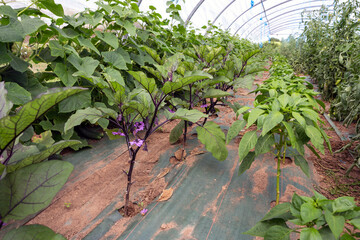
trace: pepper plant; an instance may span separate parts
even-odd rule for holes
[[[237,135],[246,126],[246,130],[254,124],[257,129],[252,131],[246,132],[242,138],[239,145],[239,159],[241,163],[239,170],[240,174],[249,169],[254,160],[258,155],[270,152],[274,155],[277,163],[276,198],[276,204],[279,204],[280,190],[281,161],[284,161],[288,154],[294,159],[295,164],[299,166],[306,175],[310,176],[308,164],[305,158],[305,145],[318,156],[317,149],[324,155],[324,143],[325,141],[331,152],[331,146],[328,137],[320,125],[321,121],[317,112],[318,104],[311,95],[304,95],[297,92],[297,85],[287,84],[281,84],[282,87],[270,88],[275,85],[271,80],[258,88],[260,93],[256,98],[253,108],[245,106],[239,109],[235,114],[238,116],[243,113],[243,120],[238,120],[230,127],[227,137],[227,143]],[[277,77],[273,80],[282,80],[286,82],[286,78]],[[296,81],[300,82],[304,80],[298,78]]]
[[[356,204],[353,197],[340,197],[331,201],[314,190],[314,197],[300,196],[294,193],[291,202],[281,203],[273,208],[251,229],[244,233],[249,235],[263,237],[265,240],[270,239],[290,239],[292,233],[300,234],[300,239],[321,239],[326,240],[331,239],[352,240],[359,239],[360,221],[360,209]]]

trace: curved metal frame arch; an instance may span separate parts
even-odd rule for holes
[[[185,25],[186,27],[193,16],[199,8],[204,2],[206,0],[200,0],[191,12],[188,17],[185,23]]]
[[[304,4],[312,3],[313,2],[317,2],[321,1],[322,3],[322,0],[313,0],[309,1],[296,4],[294,4],[288,7],[280,9],[279,11],[285,10],[287,8]],[[322,5],[317,5],[315,6],[310,6],[294,9],[284,13],[285,14],[289,13],[287,12],[292,12],[305,9],[314,8],[314,7],[318,8],[319,6],[321,7]],[[259,13],[251,18],[238,28],[234,34],[237,34],[238,31],[251,20],[257,16],[261,14],[262,13]],[[274,13],[270,13],[269,15],[272,15],[277,12],[272,12]],[[269,10],[277,6],[274,6],[274,7],[267,9]],[[269,22],[271,21],[270,19]]]
[[[318,6],[313,6],[305,8],[300,8],[289,11],[281,15],[278,15],[269,20],[270,21],[274,20],[275,19],[284,15],[286,15],[293,12],[302,10],[307,9],[314,8],[318,8],[322,6],[323,5],[316,5]],[[262,23],[260,24],[254,28],[249,32],[247,34],[245,37],[246,39],[253,31],[262,26]],[[241,36],[245,33],[243,32],[240,36]],[[237,33],[236,31],[235,34]]]
[[[275,29],[280,26],[283,26],[287,24],[296,24],[296,23],[300,26],[302,24],[301,21],[303,19],[297,19],[293,20],[284,22],[286,23],[282,22],[276,22],[277,24],[272,23],[274,24],[273,27]],[[260,34],[258,34],[253,36],[255,36],[255,39],[259,38]],[[271,34],[269,35],[273,34],[273,32],[272,30],[269,34]]]
[[[280,6],[284,4],[295,0],[287,0],[273,6],[266,10],[270,10],[272,9]],[[303,2],[298,4],[294,4],[288,7],[292,7],[298,5],[309,3],[321,1],[324,1],[322,0],[310,0],[312,1]],[[258,16],[264,12],[261,12],[255,15],[251,18],[246,21],[240,28],[241,28],[247,23],[254,18]],[[229,29],[232,25],[232,24],[236,22],[236,20],[239,20],[237,19],[243,15],[242,13],[241,15],[234,20],[228,27],[227,29]],[[237,31],[238,32],[240,29],[237,30]],[[271,15],[270,13],[269,15]]]
[[[252,9],[252,8],[250,8],[246,10],[233,20],[233,22],[228,26],[226,30],[228,30],[232,25],[234,23],[243,15],[247,12]],[[254,5],[253,8],[256,7],[258,5],[262,3],[258,3]],[[264,3],[266,0],[263,0]],[[290,1],[294,1],[292,0],[287,0]]]
[[[284,30],[286,30],[293,27],[293,25],[287,25],[289,26],[285,26],[277,28],[273,35],[275,35],[275,34]],[[298,30],[302,30],[304,29],[300,29]]]

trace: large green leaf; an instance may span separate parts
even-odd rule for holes
[[[80,37],[79,35],[78,40],[81,45],[86,47],[92,50],[98,54],[99,55],[101,55],[99,51],[93,44],[90,39],[86,39],[81,36]]]
[[[301,155],[295,155],[294,157],[294,161],[297,166],[299,166],[304,173],[307,177],[310,177],[310,172],[308,163],[305,158]]]
[[[282,226],[273,226],[269,228],[264,237],[264,240],[290,240],[290,235],[294,230],[290,228]]]
[[[211,152],[213,156],[217,159],[221,161],[226,160],[228,153],[226,146],[225,139],[225,135],[221,129],[216,123],[212,122],[208,122],[203,126],[198,126],[196,129],[198,135],[198,139],[204,144],[206,149]]]
[[[72,164],[62,161],[53,160],[53,161],[44,162],[31,165],[9,174],[2,180],[0,182],[0,212],[2,217],[2,221],[7,222],[10,220],[20,220],[43,209],[49,205],[56,194],[62,187],[64,185],[73,169]]]
[[[100,39],[103,41],[108,44],[115,49],[117,49],[119,45],[119,40],[116,36],[115,34],[108,32],[102,33],[99,31],[94,31],[95,35]]]
[[[57,4],[53,1],[55,0],[38,0],[39,4],[40,3],[47,9],[57,16],[61,17],[62,16],[64,15],[64,11],[62,6],[61,4]]]
[[[227,96],[228,96],[232,95],[228,92],[223,91],[219,89],[210,88],[210,89],[205,92],[203,97],[206,98],[219,98]]]
[[[325,219],[329,226],[336,239],[338,239],[340,235],[343,231],[345,224],[345,219],[343,216],[337,215],[332,214],[329,210],[325,209],[324,215],[325,213]]]
[[[263,136],[278,125],[283,119],[284,118],[283,114],[278,111],[274,112],[272,112],[265,118],[263,127],[261,135]]]
[[[172,130],[170,134],[169,140],[170,142],[170,144],[174,144],[178,141],[180,137],[183,133],[183,132],[185,125],[185,121],[183,120],[181,120]]]
[[[31,93],[26,90],[15,82],[6,82],[5,85],[6,90],[8,91],[7,96],[8,99],[14,104],[19,105],[23,105],[28,102],[31,101]]]
[[[342,197],[340,197],[334,200],[332,204],[333,212],[334,213],[339,213],[344,212],[349,210],[353,210],[356,206],[356,204],[354,200],[354,197],[350,197],[344,196]]]
[[[104,58],[104,61],[109,63],[115,67],[120,70],[126,70],[128,69],[126,64],[125,60],[121,54],[115,51],[111,51],[107,52],[103,52],[101,53]]]
[[[183,78],[180,79],[176,82],[169,82],[171,81],[166,82],[162,88],[162,91],[166,94],[170,94],[168,93],[174,92],[188,85],[197,81],[206,79],[211,78],[212,78],[212,76],[206,73],[201,73],[203,74],[196,73],[199,75],[193,75]]]
[[[240,163],[238,174],[240,175],[244,173],[245,171],[249,169],[254,161],[256,156],[254,152],[249,152],[244,158],[241,162],[241,165]]]
[[[144,72],[139,72],[141,71],[136,72],[132,71],[128,71],[135,79],[137,81],[141,84],[143,88],[147,90],[150,94],[155,90],[156,86],[155,80],[152,78],[148,78]]]
[[[71,54],[67,59],[78,71],[73,74],[73,76],[79,76],[88,78],[92,78],[91,77],[94,72],[96,68],[99,64],[99,61],[91,57],[87,57],[81,58],[75,55],[76,54]]]
[[[43,151],[39,153],[25,158],[16,164],[14,165],[9,165],[5,168],[7,169],[7,173],[10,173],[27,166],[32,164],[39,163],[46,159],[50,156],[58,152],[67,147],[69,147],[77,144],[81,144],[81,142],[76,140],[70,140],[66,141],[60,141]]]
[[[237,120],[231,125],[228,131],[226,138],[226,142],[229,143],[234,137],[238,136],[239,132],[245,127],[246,123],[246,121],[244,120]]]
[[[56,57],[60,56],[58,57],[64,58],[65,56],[65,48],[61,45],[59,41],[55,40],[51,40],[50,42],[49,40],[49,46],[51,51],[51,55],[55,57]]]
[[[85,91],[78,94],[71,96],[59,103],[59,113],[65,113],[72,112],[76,110],[88,107],[92,106],[91,105],[91,95],[90,91]]]
[[[6,116],[7,116],[11,109],[13,105],[13,103],[12,102],[8,100],[7,96],[8,92],[6,88],[5,87],[5,82],[0,82],[0,119],[1,119]]]
[[[10,64],[12,68],[19,72],[23,73],[27,70],[30,65],[30,64],[19,57],[15,56],[16,55],[9,53],[11,54],[8,54],[12,60],[11,60]]]
[[[181,108],[177,110],[173,116],[172,119],[181,119],[187,121],[193,122],[194,123],[198,121],[202,118],[208,117],[209,116],[195,109],[190,110],[183,108]]]
[[[290,212],[290,204],[289,202],[285,202],[275,206],[263,217],[261,221],[262,221],[279,218],[284,219],[286,222],[288,219],[288,215]]]
[[[34,224],[36,225],[25,225],[15,229],[10,230],[4,237],[3,240],[15,240],[19,239],[24,240],[66,240],[66,238],[61,235],[54,232],[54,231],[47,227],[42,225]]]
[[[54,68],[54,73],[58,76],[65,86],[70,87],[72,87],[75,83],[77,81],[77,77],[74,77],[73,75],[76,71],[76,69],[70,64],[56,63],[55,70]]]
[[[296,138],[295,133],[292,127],[293,126],[292,124],[294,123],[288,123],[284,121],[282,121],[282,122],[285,127],[287,131],[288,136],[289,136],[292,147],[296,149],[300,154],[304,155],[304,148],[300,141]]]
[[[273,134],[267,134],[264,136],[260,136],[255,146],[255,152],[256,156],[260,155],[261,154],[267,153],[267,152],[271,151],[271,149],[275,144],[275,138]]]
[[[244,159],[247,154],[248,156],[249,151],[254,148],[256,144],[258,139],[256,131],[251,131],[246,133],[245,133],[240,142],[238,150],[239,154],[239,160],[240,162]]]
[[[317,229],[313,228],[303,228],[301,231],[300,236],[300,240],[323,240],[320,234]]]
[[[322,215],[322,213],[321,209],[317,208],[312,204],[314,203],[305,203],[301,205],[300,213],[301,215],[301,219],[302,219],[304,223],[308,223],[313,221],[314,220],[318,218]]]
[[[256,121],[261,114],[265,112],[265,111],[259,108],[255,108],[251,110],[249,115],[247,127],[248,128]],[[243,107],[242,109],[244,109]]]
[[[243,233],[246,234],[254,236],[265,237],[265,235],[269,229],[270,228],[274,226],[281,226],[286,227],[286,224],[284,220],[282,219],[271,219],[273,220],[265,221],[260,221],[253,227],[249,230]]]
[[[89,108],[77,110],[75,114],[71,115],[67,122],[65,124],[64,128],[64,132],[66,132],[76,126],[80,125],[83,121],[88,120],[90,123],[95,124],[100,118],[105,117],[108,115],[96,108],[87,107]]]
[[[309,125],[307,125],[305,130],[306,134],[311,140],[312,144],[319,150],[320,150],[320,152],[324,154],[324,146],[323,144],[324,140],[321,133],[316,127]]]
[[[58,89],[53,89],[46,94],[42,95],[38,98],[24,105],[15,115],[11,116],[7,116],[0,119],[0,148],[1,152],[18,136],[29,126],[38,118],[52,107],[66,98],[82,91],[87,90],[83,88],[60,88]]]
[[[306,125],[306,119],[305,121],[304,117],[300,116],[302,115],[297,112],[292,112],[292,116],[301,124],[301,127],[302,125],[305,129]]]
[[[0,42],[20,42],[24,40],[25,34],[21,22],[19,21],[15,18],[10,18],[9,24],[0,26]]]

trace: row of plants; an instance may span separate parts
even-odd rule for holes
[[[58,154],[63,148],[70,147],[76,150],[89,145],[80,135],[98,139],[102,134],[87,127],[97,125],[106,132],[110,139],[125,138],[130,158],[129,170],[122,170],[127,177],[124,211],[127,216],[131,195],[132,175],[138,152],[142,149],[147,151],[147,140],[155,131],[169,121],[181,119],[170,135],[170,143],[176,143],[183,134],[184,147],[189,126],[196,125],[198,138],[217,160],[226,160],[227,154],[225,134],[217,124],[206,119],[217,112],[217,105],[226,103],[225,97],[229,95],[228,90],[240,87],[251,87],[254,75],[262,70],[263,63],[257,59],[258,47],[246,40],[240,40],[226,32],[214,27],[206,38],[191,27],[186,28],[179,14],[181,7],[171,1],[167,2],[170,19],[163,19],[152,5],[147,13],[140,12],[136,1],[107,0],[98,2],[98,10],[87,9],[73,16],[65,15],[62,6],[51,0],[35,0],[30,7],[14,9],[4,3],[0,7],[0,78],[0,137],[1,176],[0,187],[0,229],[14,220],[20,220],[45,208],[65,183],[74,167],[69,163],[52,159],[60,159]],[[43,233],[45,239],[62,238],[44,226],[36,225],[23,227],[9,232],[4,239]],[[55,17],[47,15],[44,10],[51,12]],[[38,66],[43,68],[39,71],[33,70]]]
[[[348,125],[354,121],[357,121],[357,128],[359,128],[360,118],[360,82],[359,78],[360,74],[359,70],[360,58],[359,51],[360,47],[359,43],[360,38],[359,31],[360,22],[358,21],[360,14],[359,8],[360,4],[359,0],[343,1],[334,0],[334,9],[324,7],[319,10],[308,12],[304,12],[304,20],[305,28],[300,37],[296,38],[291,37],[281,45],[280,50],[289,60],[296,70],[309,74],[317,83],[324,99],[331,101],[331,106],[330,113],[332,117]]]
[[[242,115],[243,120],[237,120],[230,128],[228,138],[229,140],[238,134],[241,129],[256,125],[256,130],[246,132],[239,145],[239,157],[241,162],[239,170],[240,174],[246,171],[260,154],[271,153],[276,160],[277,165],[276,198],[276,205],[251,229],[244,233],[266,239],[290,239],[291,236],[302,239],[355,239],[359,237],[360,209],[356,205],[353,197],[343,197],[333,200],[328,200],[322,195],[314,191],[314,197],[301,196],[294,194],[291,201],[279,204],[280,188],[281,162],[285,162],[285,157],[290,157],[294,162],[310,178],[308,162],[305,157],[305,146],[309,148],[314,154],[320,158],[318,151],[324,154],[324,143],[331,150],[329,138],[321,127],[323,123],[318,114],[325,109],[324,103],[315,98],[319,93],[315,92],[312,84],[304,80],[306,78],[296,76],[293,70],[284,57],[275,57],[270,70],[271,76],[253,92],[257,93],[253,108],[245,106],[236,111],[237,116]]]

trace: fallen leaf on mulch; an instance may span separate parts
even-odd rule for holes
[[[207,151],[201,150],[198,149],[200,148],[196,148],[192,150],[190,154],[190,155],[194,155],[194,156],[202,154],[207,153]]]
[[[175,158],[180,161],[186,157],[186,150],[179,148],[181,149],[178,149],[175,153]]]
[[[157,178],[161,178],[165,176],[169,173],[170,169],[171,168],[165,168],[162,172],[157,175]]]
[[[166,201],[170,199],[172,197],[173,193],[174,190],[171,188],[167,189],[163,190],[163,191],[158,200],[159,201]]]

